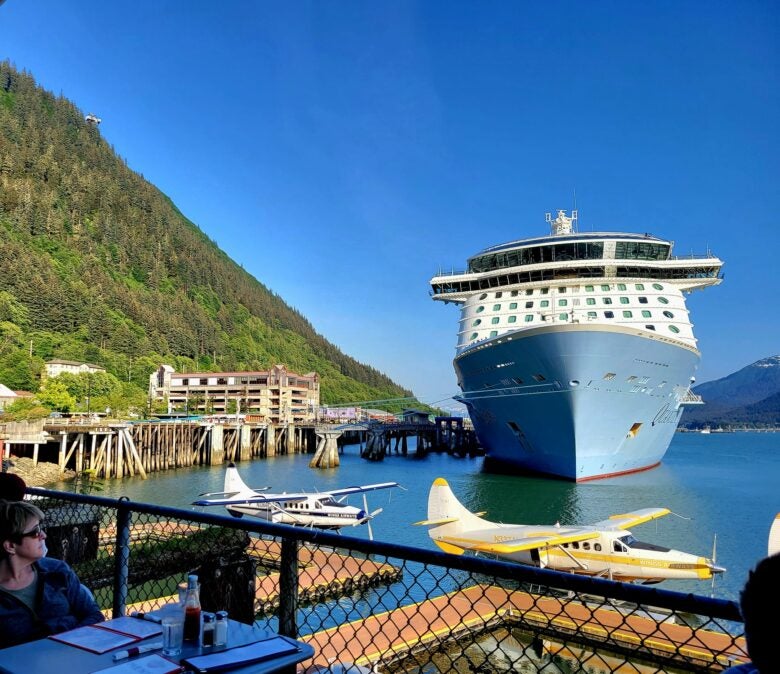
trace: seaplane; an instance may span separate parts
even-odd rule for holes
[[[250,488],[241,478],[234,463],[230,463],[225,474],[224,491],[203,494],[191,505],[202,506],[224,506],[233,517],[253,516],[275,523],[334,530],[368,524],[369,536],[372,536],[370,521],[383,511],[382,507],[370,512],[367,506],[366,492],[399,487],[397,482],[389,482],[358,486],[313,493],[265,493],[268,487]],[[363,508],[347,505],[344,501],[349,495],[363,494]]]
[[[562,526],[557,523],[551,526],[495,523],[482,518],[485,513],[472,513],[458,501],[445,479],[437,478],[430,489],[428,501],[428,519],[415,524],[429,527],[429,534],[437,546],[446,552],[460,555],[467,551],[490,554],[527,565],[644,584],[656,583],[669,579],[710,579],[726,570],[706,558],[637,540],[628,529],[671,513],[666,508],[649,508],[612,516],[608,519],[588,526]]]

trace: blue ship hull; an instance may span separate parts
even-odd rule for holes
[[[642,470],[657,465],[667,451],[683,410],[682,402],[699,361],[698,352],[675,341],[627,327],[570,324],[515,331],[476,345],[457,357],[454,364],[463,392],[461,400],[467,405],[479,440],[490,458],[524,472],[542,473],[579,481]]]

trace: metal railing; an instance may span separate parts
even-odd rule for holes
[[[178,600],[178,586],[190,571],[200,575],[202,604],[205,610],[228,610],[233,619],[252,622],[310,643],[315,649],[314,660],[305,664],[308,672],[339,671],[334,664],[356,663],[376,672],[612,672],[718,671],[745,659],[739,608],[732,602],[563,573],[483,558],[454,555],[265,522],[80,494],[28,489],[46,516],[49,555],[67,560],[109,617],[147,611]]]

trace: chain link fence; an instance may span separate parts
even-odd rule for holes
[[[46,514],[48,555],[66,560],[90,589],[108,617],[153,610],[179,599],[179,588],[189,572],[200,575],[202,608],[212,611],[227,610],[233,619],[259,625],[312,644],[316,656],[298,669],[307,672],[519,672],[553,674],[616,672],[716,672],[747,659],[738,607],[731,602],[562,573],[482,558],[453,555],[348,537],[327,532],[276,525],[248,517],[243,519],[85,495],[28,489],[36,503]]]

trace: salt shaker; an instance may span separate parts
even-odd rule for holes
[[[214,646],[227,646],[228,626],[228,615],[227,611],[218,611],[216,614],[216,622],[214,628]]]

